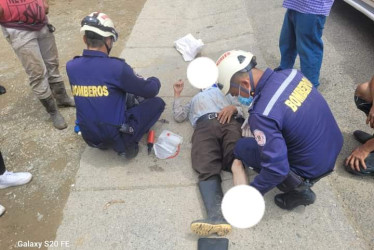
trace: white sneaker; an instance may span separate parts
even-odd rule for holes
[[[2,189],[13,186],[17,186],[25,184],[29,182],[32,178],[32,177],[31,173],[25,172],[20,172],[12,173],[14,172],[4,171],[6,172],[2,175],[0,175],[0,189]]]
[[[0,206],[0,217],[5,211],[5,206],[4,208],[1,204]]]

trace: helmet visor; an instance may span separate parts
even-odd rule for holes
[[[230,88],[233,88],[238,89],[239,94],[241,92],[243,92],[249,95],[250,94],[249,90],[243,87],[239,84],[238,84],[231,82],[230,84]]]

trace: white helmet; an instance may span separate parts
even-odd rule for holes
[[[219,72],[218,82],[222,87],[222,92],[226,95],[230,88],[231,79],[234,74],[242,70],[249,71],[256,66],[256,57],[249,52],[244,51],[240,50],[233,50],[226,52],[222,55],[219,58],[216,62]]]
[[[93,12],[84,18],[81,22],[81,27],[80,31],[83,35],[86,31],[91,31],[103,37],[108,37],[112,36],[114,40],[114,43],[118,38],[118,34],[115,29],[114,25],[112,21],[106,14],[98,12]]]

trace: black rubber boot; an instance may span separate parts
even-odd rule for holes
[[[124,153],[120,153],[120,155],[125,157],[125,158],[129,160],[134,158],[138,155],[139,149],[139,147],[137,143],[133,143],[133,144],[128,145],[125,147],[125,151]]]
[[[371,135],[365,132],[360,130],[357,130],[353,132],[353,134],[356,140],[359,142],[363,144],[367,142],[369,140],[373,138],[374,138],[373,135]]]
[[[67,128],[67,125],[63,117],[59,112],[56,104],[55,101],[52,96],[49,96],[48,98],[40,100],[43,105],[46,109],[48,113],[49,113],[53,123],[54,127],[60,130]]]
[[[219,177],[213,177],[212,179],[205,181],[199,181],[199,188],[204,204],[207,213],[207,217],[208,218],[194,221],[191,224],[191,230],[195,233],[202,236],[206,236],[215,233],[220,236],[223,236],[231,232],[231,225],[227,223],[222,214],[221,209],[221,204],[223,197],[223,193]]]
[[[313,204],[316,198],[316,197],[315,193],[311,190],[309,185],[305,183],[302,183],[302,184],[293,190],[290,191],[286,193],[278,194],[274,197],[274,201],[277,206],[283,209],[291,210],[301,205],[307,206],[308,205]]]
[[[75,107],[75,103],[73,98],[72,98],[67,95],[65,87],[64,82],[59,82],[55,83],[50,83],[50,85],[53,95],[56,100],[58,108],[59,107]]]

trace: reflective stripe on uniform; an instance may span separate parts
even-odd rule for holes
[[[290,74],[282,83],[278,89],[272,97],[266,107],[263,113],[264,116],[268,116],[274,105],[284,91],[292,81],[295,77],[297,73],[297,69],[293,69]]]

